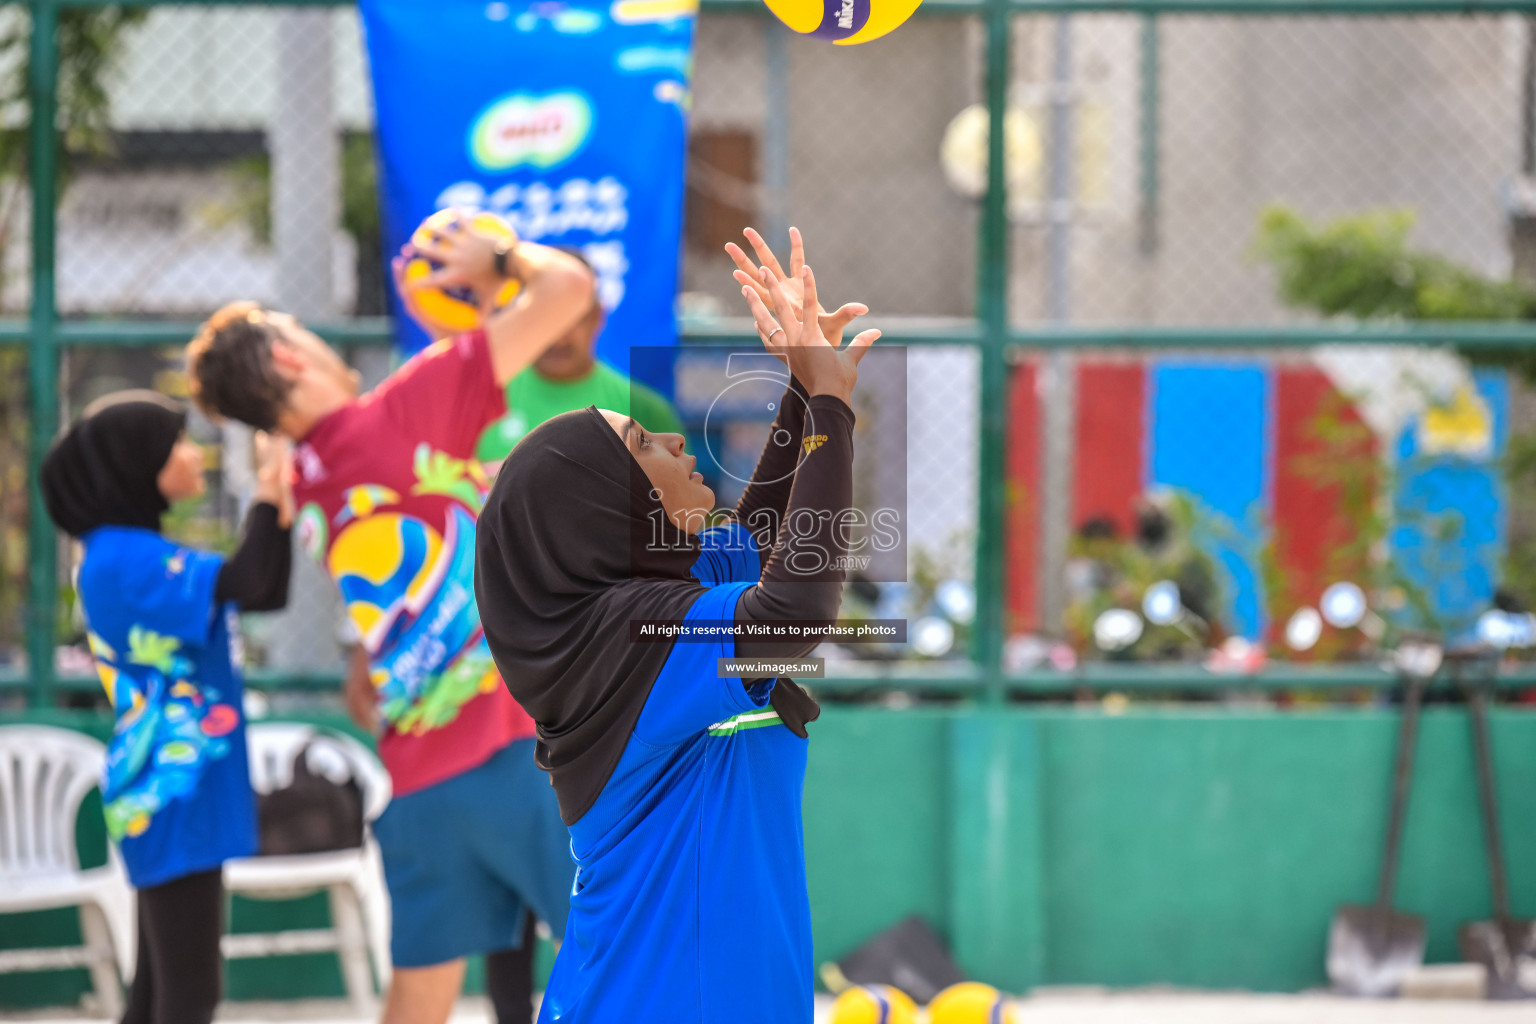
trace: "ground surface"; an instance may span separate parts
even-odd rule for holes
[[[1320,995],[1269,995],[1143,991],[1110,993],[1089,991],[1047,992],[1019,1002],[1021,1024],[1518,1024],[1536,1024],[1536,1005],[1435,1000],[1382,1002],[1344,1000]],[[309,1001],[288,1003],[237,1003],[224,1006],[219,1016],[219,1024],[266,1024],[278,1021],[302,1021],[308,1024],[353,1024],[357,1020],[342,1002]],[[487,1003],[482,999],[463,999],[451,1024],[494,1024]],[[46,1020],[53,1024],[101,1024],[100,1018],[83,1017],[68,1010],[10,1016],[0,1009],[0,1018]],[[818,1024],[827,1022],[828,1001],[819,1003]]]

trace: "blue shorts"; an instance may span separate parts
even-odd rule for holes
[[[428,967],[467,956],[519,947],[525,907],[547,923],[555,936],[563,936],[575,871],[568,832],[561,819],[549,777],[535,765],[533,738],[512,743],[475,769],[392,801],[372,827],[381,851],[392,913],[391,956],[396,967]]]

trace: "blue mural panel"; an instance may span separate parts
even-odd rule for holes
[[[1269,477],[1268,439],[1270,379],[1266,366],[1259,362],[1170,361],[1157,364],[1151,374],[1149,486],[1176,488],[1197,498],[1209,521],[1197,539],[1221,567],[1226,605],[1221,616],[1227,629],[1255,640],[1261,635],[1266,622],[1259,580],[1258,556],[1263,540],[1259,530],[1267,500]]]
[[[1410,599],[1400,613],[1412,627],[1444,630],[1455,638],[1468,635],[1478,615],[1488,607],[1497,586],[1507,539],[1505,486],[1497,465],[1506,449],[1509,388],[1502,370],[1482,369],[1473,373],[1473,386],[1458,393],[1451,402],[1426,412],[1408,424],[1397,439],[1393,502],[1392,558]]]

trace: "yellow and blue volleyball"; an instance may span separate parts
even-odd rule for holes
[[[884,36],[904,23],[917,9],[922,0],[764,0],[770,10],[792,31],[829,40],[838,45],[856,45]]]
[[[928,1005],[929,1024],[1020,1024],[1018,1012],[1007,997],[991,986],[975,982],[965,982],[943,989]]]
[[[913,1000],[900,990],[887,985],[867,985],[849,988],[837,998],[832,1009],[831,1024],[917,1024],[919,1012]]]
[[[469,288],[455,287],[446,289],[428,288],[413,289],[413,295],[422,312],[434,322],[454,332],[470,331],[480,325],[482,299]],[[509,243],[517,241],[515,232],[505,220],[491,212],[445,209],[430,215],[413,233],[411,241],[414,246],[435,245],[439,247],[451,244],[451,236],[446,233],[448,227],[461,217],[467,217],[470,227]],[[437,262],[418,254],[408,258],[404,268],[404,276],[407,286],[419,281],[441,267]],[[510,280],[503,283],[493,299],[493,308],[503,308],[515,298],[521,287],[518,281]]]
[[[373,648],[409,608],[423,608],[443,575],[443,537],[417,518],[394,513],[381,513],[351,523],[338,536],[329,553],[328,566],[347,606],[350,619]]]

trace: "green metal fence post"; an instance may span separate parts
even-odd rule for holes
[[[32,197],[32,283],[29,349],[29,462],[28,595],[25,622],[33,704],[41,708],[51,703],[54,679],[55,613],[57,597],[57,533],[44,507],[38,481],[40,467],[59,417],[58,381],[59,357],[54,334],[56,319],[54,265],[55,242],[57,72],[58,68],[58,0],[32,0],[30,50],[31,115],[28,162]]]
[[[977,629],[972,652],[985,682],[985,696],[989,703],[1001,703],[1005,697],[1002,662],[1004,638],[1004,534],[1006,514],[1005,438],[1006,434],[1008,232],[1004,133],[1008,93],[1011,18],[1008,0],[991,0],[986,10],[985,93],[989,116],[987,191],[981,212],[976,303],[984,334],[980,352],[980,409],[978,466],[978,505],[975,580],[977,597]]]

